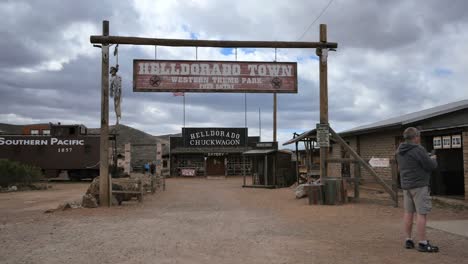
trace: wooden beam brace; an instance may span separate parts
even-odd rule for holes
[[[230,48],[305,48],[329,48],[336,49],[339,44],[332,42],[302,42],[280,41],[241,41],[219,40],[206,40],[184,39],[172,39],[150,38],[137,37],[119,36],[109,36],[93,35],[89,37],[92,44],[118,44],[137,45],[162,46],[185,47],[207,47]]]
[[[359,163],[359,161],[354,159],[348,158],[328,158],[327,161],[329,163]]]
[[[358,155],[339,135],[330,127],[330,131],[334,139],[350,153],[350,155],[354,157],[364,168],[368,170],[368,171],[377,181],[377,182],[381,184],[387,193],[389,193],[392,199],[395,200],[395,193],[389,185],[379,176],[377,174],[371,166]]]

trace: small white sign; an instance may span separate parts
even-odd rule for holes
[[[452,148],[461,148],[462,144],[461,139],[461,135],[452,135]]]
[[[181,169],[181,175],[183,176],[187,176],[192,177],[196,175],[195,169]]]
[[[389,158],[376,158],[372,157],[369,161],[369,165],[371,165],[373,167],[389,167],[390,163]]]
[[[442,147],[442,138],[440,137],[434,137],[433,140],[433,148],[436,149],[441,149]]]
[[[330,147],[330,133],[328,124],[317,124],[316,132],[317,134],[317,142],[319,147]]]
[[[442,148],[445,149],[450,149],[451,147],[451,136],[443,136],[442,139]]]

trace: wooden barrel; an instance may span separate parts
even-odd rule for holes
[[[335,205],[343,203],[342,188],[342,180],[341,178],[333,177],[324,177],[323,179],[324,185],[323,190],[324,188],[324,204],[329,205]]]
[[[321,184],[312,184],[304,186],[304,187],[308,197],[309,205],[312,205],[323,204],[323,185]]]

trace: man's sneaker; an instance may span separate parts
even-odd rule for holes
[[[408,249],[413,249],[415,246],[414,242],[412,242],[414,241],[409,239],[405,241],[405,248]]]
[[[428,244],[418,243],[418,251],[423,252],[425,252],[434,253],[439,251],[439,248],[430,244],[428,240],[427,243]]]

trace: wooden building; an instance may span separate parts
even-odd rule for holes
[[[296,174],[297,178],[296,181],[300,184],[304,183],[309,182],[320,177],[320,150],[317,143],[316,132],[316,128],[311,130],[307,131],[300,134],[294,133],[293,138],[284,143],[283,145],[295,144],[295,150],[293,151],[293,155],[292,160],[295,161],[296,167]],[[303,150],[298,148],[303,146]],[[328,150],[332,151],[332,147]]]
[[[190,176],[226,176],[241,175],[250,173],[252,166],[252,159],[242,156],[242,153],[254,148],[257,142],[259,142],[259,137],[248,137],[248,128],[182,128],[182,136],[174,136],[170,137],[170,160],[171,176],[177,176],[181,175]]]
[[[435,151],[437,156],[438,166],[431,179],[431,192],[435,195],[463,198],[468,200],[468,100],[463,100],[396,117],[358,127],[339,133],[342,138],[365,160],[369,160],[373,158],[391,162],[395,159],[395,153],[399,145],[403,140],[402,133],[408,127],[417,127],[421,132],[422,144],[428,152]],[[361,169],[354,164],[328,163],[328,176],[342,177],[354,177],[359,173],[363,183],[375,181],[367,171]],[[349,158],[349,154],[337,144],[333,144],[328,158]],[[389,183],[392,181],[392,171],[391,166],[373,167],[377,173]]]
[[[278,146],[277,142],[258,142],[255,149],[249,150],[243,153],[246,157],[251,158],[252,162],[252,169],[249,175],[252,177],[251,181],[252,185],[244,185],[244,187],[255,187],[268,188],[287,187],[291,185],[296,181],[295,164],[296,163],[291,161],[292,152],[287,150],[278,150]]]

